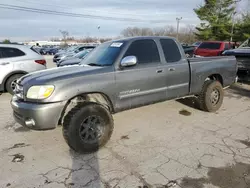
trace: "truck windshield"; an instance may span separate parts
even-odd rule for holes
[[[220,49],[221,43],[209,42],[204,42],[200,44],[198,48],[201,49],[211,49],[215,50]]]
[[[80,64],[94,65],[97,66],[108,66],[113,65],[120,52],[124,45],[124,42],[108,42],[100,45],[94,49],[82,60]]]

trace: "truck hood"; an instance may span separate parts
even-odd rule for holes
[[[80,63],[82,59],[76,58],[72,57],[74,58],[70,58],[62,61],[63,62],[58,63],[60,67],[61,66],[70,65],[76,64],[79,64]]]
[[[17,83],[24,86],[25,85],[29,85],[29,86],[33,85],[52,84],[57,81],[62,81],[65,79],[69,79],[77,77],[82,76],[93,74],[102,73],[105,68],[106,71],[107,67],[90,66],[86,65],[72,65],[70,66],[60,67],[48,69],[47,70],[37,71],[33,73],[28,74],[20,78]]]
[[[249,56],[250,58],[250,47],[245,47],[247,48],[239,48],[225,51],[224,54],[224,55],[228,55],[241,56]]]

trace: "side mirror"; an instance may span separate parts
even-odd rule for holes
[[[136,65],[137,64],[137,60],[136,56],[127,56],[123,58],[121,62],[121,66],[123,67],[127,67]]]

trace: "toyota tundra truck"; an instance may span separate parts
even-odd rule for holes
[[[20,124],[31,129],[38,130],[44,130],[53,129],[62,124],[63,135],[68,145],[77,152],[87,153],[96,151],[101,147],[105,145],[111,137],[114,125],[112,114],[125,110],[167,100],[192,96],[196,97],[202,110],[209,112],[217,111],[221,106],[223,102],[223,89],[235,82],[237,69],[235,56],[195,58],[187,59],[181,45],[175,38],[167,37],[136,37],[106,42],[100,45],[96,48],[82,61],[80,65],[75,65],[58,68],[54,68],[29,74],[22,77],[18,80],[11,103],[15,120]]]

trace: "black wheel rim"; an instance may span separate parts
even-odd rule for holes
[[[99,116],[91,115],[93,116],[87,116],[89,117],[85,118],[81,124],[79,131],[80,136],[83,141],[83,142],[88,143],[94,143],[98,142],[101,138],[104,132],[104,120]]]
[[[220,99],[220,93],[218,89],[216,88],[214,88],[211,93],[210,98],[211,103],[213,106],[217,105]]]

